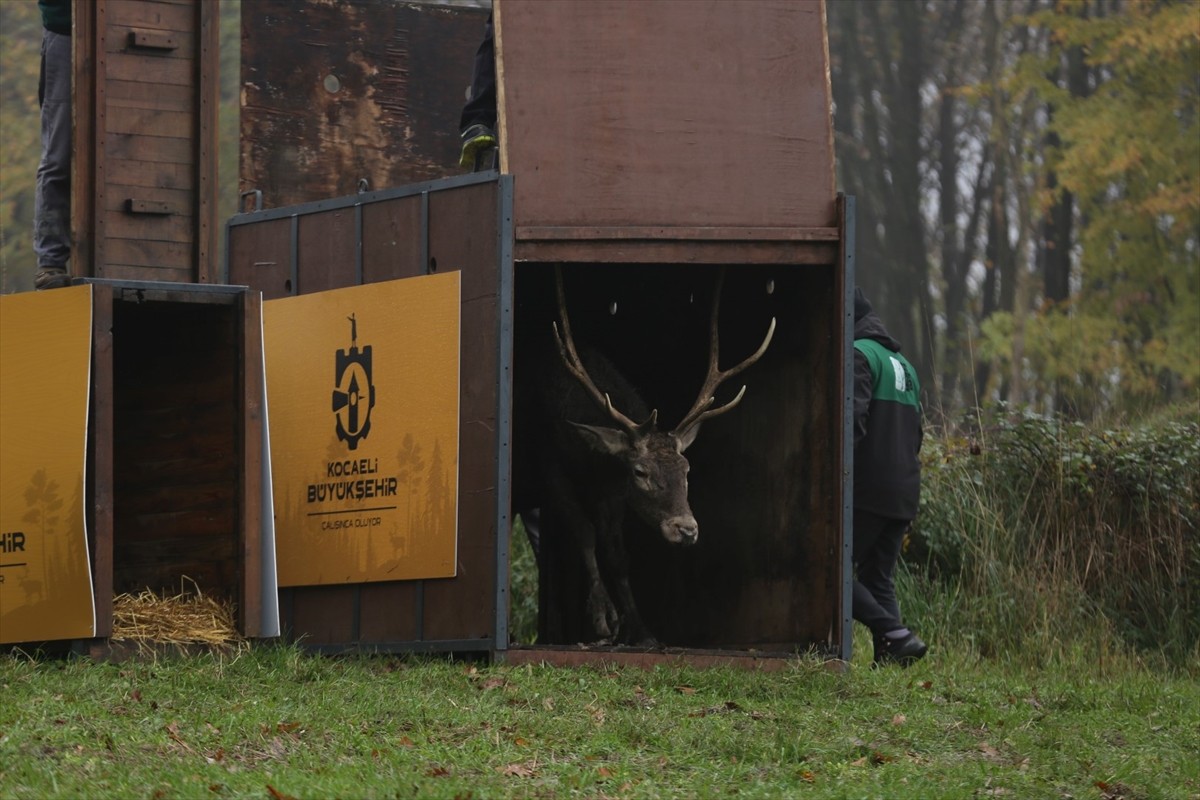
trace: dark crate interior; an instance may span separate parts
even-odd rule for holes
[[[643,617],[662,644],[678,647],[783,650],[834,648],[840,605],[841,491],[841,286],[833,266],[736,264],[726,267],[719,322],[720,366],[725,369],[754,353],[774,316],[778,328],[763,359],[716,390],[717,403],[727,402],[744,383],[747,391],[738,408],[704,423],[696,441],[688,450],[690,503],[701,530],[696,546],[677,549],[634,519],[625,523],[631,582]],[[696,399],[708,363],[711,302],[719,267],[693,264],[572,264],[562,265],[567,306],[576,344],[598,346],[639,390],[647,405],[658,410],[659,429],[671,430]],[[553,530],[553,520],[543,520],[538,645],[587,642],[586,585],[577,551]],[[514,325],[514,376],[518,387],[525,371],[539,369],[526,354],[538,352],[538,337],[552,337],[552,323],[557,317],[553,263],[518,263]],[[513,438],[514,464],[522,458],[522,440]],[[520,388],[514,393],[514,418],[521,418]]]
[[[152,591],[168,597],[195,589],[220,600],[237,601],[241,572],[239,544],[239,500],[241,467],[239,381],[241,355],[237,307],[231,304],[117,301],[113,305],[113,593]]]

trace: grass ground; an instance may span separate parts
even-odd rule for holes
[[[870,670],[864,646],[844,673],[807,660],[774,675],[731,670],[509,667],[427,658],[311,656],[289,646],[262,646],[236,656],[204,656],[118,664],[0,657],[0,798],[423,798],[558,797],[1051,798],[1199,798],[1200,790],[1200,684],[1191,676],[1151,671],[1132,663],[1068,663],[1037,669],[936,651],[910,670]]]

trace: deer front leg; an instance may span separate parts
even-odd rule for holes
[[[601,577],[594,546],[583,548],[583,555],[589,583],[589,592],[587,604],[587,611],[598,642],[607,642],[612,640],[615,632],[619,629],[619,616]]]
[[[586,611],[596,642],[610,642],[618,628],[618,615],[603,579],[597,557],[597,524],[593,522],[594,512],[590,513],[576,498],[569,484],[554,477],[551,481],[555,488],[561,512],[560,519],[578,548],[585,566],[587,585]]]
[[[619,521],[609,535],[602,537],[600,542],[602,555],[619,614],[619,620],[615,632],[615,640],[619,643],[650,647],[657,646],[658,642],[647,628],[641,617],[630,586],[628,558],[625,546],[623,525]]]

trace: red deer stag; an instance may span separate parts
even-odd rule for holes
[[[623,522],[629,510],[673,545],[695,545],[700,530],[688,503],[688,463],[683,454],[696,438],[701,422],[735,409],[746,391],[745,385],[731,401],[714,407],[716,387],[759,361],[769,345],[776,326],[773,318],[760,347],[746,359],[725,371],[718,368],[718,312],[724,270],[718,278],[711,310],[708,370],[696,401],[674,430],[666,433],[657,429],[657,410],[648,411],[635,390],[601,353],[585,349],[582,359],[572,336],[560,268],[556,267],[555,280],[559,322],[552,326],[560,363],[546,363],[555,356],[546,352],[525,375],[517,368],[517,430],[514,457],[514,511],[543,508],[543,546],[549,537],[569,536],[581,555],[588,585],[586,610],[595,642],[650,645],[656,642],[642,620],[630,588]],[[538,557],[543,584],[547,579],[544,558]]]

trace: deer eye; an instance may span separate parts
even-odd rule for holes
[[[649,470],[645,467],[641,465],[635,465],[633,468],[634,477],[640,480],[649,480]]]

